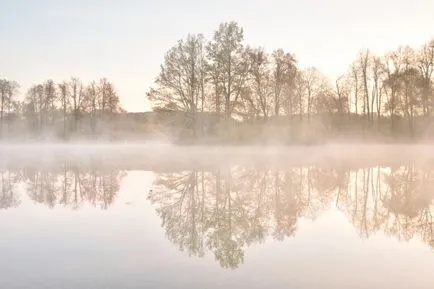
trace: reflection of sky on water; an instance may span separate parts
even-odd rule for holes
[[[130,171],[121,179],[119,189],[113,201],[106,209],[84,202],[77,209],[73,206],[58,204],[53,207],[31,200],[23,184],[18,185],[20,203],[18,207],[0,211],[0,288],[7,288],[41,288],[58,288],[69,287],[92,288],[153,288],[157,287],[184,288],[219,288],[223,287],[260,288],[271,286],[275,288],[370,288],[432,288],[433,280],[434,257],[429,245],[418,236],[407,242],[403,242],[381,228],[373,231],[368,238],[364,238],[363,223],[359,221],[363,213],[359,206],[365,202],[362,191],[367,190],[370,196],[367,201],[370,208],[366,215],[371,218],[374,214],[375,200],[371,186],[364,186],[362,179],[367,179],[368,171],[358,170],[358,197],[355,196],[354,170],[342,181],[340,176],[331,165],[329,170],[313,170],[309,173],[314,177],[310,183],[313,199],[323,198],[323,205],[314,217],[308,207],[298,218],[295,234],[280,241],[273,239],[271,235],[266,235],[262,241],[243,247],[244,261],[234,270],[222,269],[212,253],[207,249],[203,259],[178,250],[178,244],[168,240],[167,230],[157,212],[163,203],[150,202],[147,198],[163,189],[153,182],[168,174],[139,171]],[[433,194],[429,190],[403,191],[412,182],[401,183],[402,178],[413,172],[414,179],[430,180],[432,174],[411,166],[394,169],[394,180],[402,185],[395,186],[397,198],[390,198],[390,186],[384,185],[377,200],[394,200],[395,204],[405,196],[414,206],[397,206],[401,208],[423,208],[422,201]],[[238,184],[231,185],[250,206],[257,205],[262,177],[267,174],[268,168],[261,167],[263,173],[257,173],[254,178],[245,181],[241,173],[248,170],[233,170],[231,181]],[[338,189],[348,188],[350,193],[346,198],[342,192],[336,207],[336,194]],[[370,178],[376,186],[377,171],[372,169]],[[267,196],[272,197],[276,189],[269,183]],[[418,180],[414,188],[424,188]],[[383,170],[390,177],[392,170]],[[290,190],[282,190],[282,194],[289,194]],[[165,191],[166,197],[175,195]],[[272,212],[274,207],[268,206],[268,212]],[[297,180],[297,176],[293,174],[290,179]],[[171,172],[172,177],[179,172]],[[319,186],[326,190],[318,191]],[[206,193],[212,196],[212,191]]]

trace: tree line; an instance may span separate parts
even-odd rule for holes
[[[295,55],[280,48],[268,53],[263,47],[254,47],[245,43],[243,28],[236,22],[227,22],[219,25],[212,38],[208,40],[201,34],[191,34],[180,40],[166,52],[160,71],[153,85],[146,94],[155,113],[159,114],[156,123],[135,119],[118,130],[125,131],[133,126],[142,129],[141,133],[150,135],[155,131],[161,130],[180,139],[187,138],[194,139],[215,137],[221,142],[233,140],[246,141],[275,138],[290,140],[337,136],[351,134],[371,133],[375,136],[403,136],[411,138],[434,135],[434,130],[430,128],[434,107],[434,39],[417,48],[403,46],[384,55],[376,55],[368,50],[360,51],[348,68],[341,76],[333,80],[327,77],[315,67],[301,68]],[[124,111],[121,107],[118,93],[112,83],[105,78],[85,84],[76,77],[59,83],[49,80],[32,86],[21,99],[18,82],[0,78],[0,138],[5,139],[17,134],[27,137],[39,137],[49,134],[53,137],[67,139],[79,135],[97,137],[109,135],[115,130],[112,126],[114,116]]]
[[[112,82],[105,78],[85,84],[78,78],[73,77],[71,79],[57,83],[50,79],[42,83],[30,86],[23,99],[19,92],[20,85],[15,81],[0,79],[0,135],[3,139],[10,136],[19,134],[39,137],[51,133],[53,137],[67,139],[75,134],[87,134],[94,137],[106,130],[113,114],[125,111],[121,108],[119,95]]]
[[[364,128],[376,129],[391,133],[403,133],[413,136],[426,130],[432,114],[434,104],[433,83],[434,57],[434,39],[419,48],[404,46],[379,57],[368,50],[360,51],[353,63],[349,64],[349,69],[334,81],[328,78],[315,67],[300,69],[296,55],[282,49],[276,49],[270,53],[261,47],[253,47],[244,43],[243,29],[237,22],[227,22],[220,25],[210,40],[206,40],[202,34],[190,34],[184,39],[180,40],[166,52],[159,74],[147,95],[155,111],[181,111],[187,114],[194,134],[203,130],[199,114],[210,113],[217,115],[221,123],[231,119],[243,122],[255,120],[265,122],[278,118],[286,118],[286,124],[294,126],[298,123],[312,123],[314,117],[323,116],[334,127],[357,123]]]

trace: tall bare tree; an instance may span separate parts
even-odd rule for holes
[[[335,83],[337,100],[337,110],[340,115],[344,114],[349,112],[349,101],[351,90],[350,80],[349,79],[346,75],[342,75],[337,79]]]
[[[369,92],[369,80],[370,82],[369,76],[370,58],[370,54],[369,50],[368,50],[361,53],[360,52],[359,59],[359,64],[361,76],[363,91],[363,114],[369,119],[371,119],[371,110]]]
[[[66,139],[67,135],[67,120],[68,118],[67,113],[69,109],[70,103],[70,94],[68,82],[64,81],[62,83],[58,84],[59,94],[59,100],[63,118],[63,138]]]
[[[181,111],[186,112],[191,121],[190,125],[194,126],[194,132],[196,132],[197,113],[199,104],[199,98],[201,99],[203,107],[204,95],[204,82],[205,72],[204,67],[205,65],[203,52],[204,40],[203,35],[188,35],[186,40],[181,40],[166,53],[163,66],[161,64],[161,71],[155,83],[158,87],[147,93],[148,97],[153,104],[154,108],[162,108],[174,111]]]
[[[353,88],[354,94],[353,98],[354,100],[355,114],[357,117],[358,113],[359,103],[358,104],[359,94],[359,87],[360,83],[359,70],[359,66],[355,63],[354,62],[351,66],[351,73],[353,84]]]
[[[10,111],[14,106],[17,100],[16,101],[19,86],[17,82],[4,79],[0,79],[0,137],[4,136],[3,135],[4,124],[5,116],[6,115],[10,118]]]
[[[289,53],[285,53],[282,49],[280,49],[273,52],[272,57],[273,72],[272,79],[274,86],[274,115],[279,116],[281,108],[282,102],[287,104],[288,109],[288,113],[290,114],[294,113],[295,79],[298,71],[297,64],[295,57]]]
[[[28,91],[24,101],[25,105],[24,106],[25,113],[27,120],[29,123],[29,127],[36,133],[41,133],[43,125],[42,121],[44,102],[44,88],[42,84],[38,84],[32,86]]]
[[[260,111],[263,118],[266,119],[268,118],[272,108],[272,96],[273,90],[271,79],[271,73],[270,73],[268,56],[264,50],[260,48],[248,48],[248,60],[249,60],[251,84],[252,90],[255,97],[255,101],[258,106],[258,111]]]
[[[433,105],[432,96],[432,80],[434,69],[434,40],[432,40],[427,44],[422,47],[418,53],[417,58],[417,66],[419,70],[422,77],[422,98],[423,112],[424,116],[429,116],[431,112],[431,106]]]
[[[44,101],[43,108],[45,116],[44,117],[44,122],[47,126],[49,123],[53,124],[55,123],[56,111],[56,102],[58,95],[57,96],[56,86],[53,80],[52,81],[51,79],[46,81],[43,85],[44,89]]]
[[[90,114],[90,126],[93,137],[97,136],[96,135],[96,125],[97,117],[98,105],[99,97],[101,94],[99,93],[97,85],[95,81],[91,81],[87,86],[85,90],[85,106],[86,112]]]
[[[73,124],[74,132],[77,132],[79,123],[78,124],[82,111],[82,109],[84,101],[84,96],[83,85],[80,80],[76,77],[72,77],[68,83],[69,87],[72,106],[71,108],[73,117]]]
[[[304,95],[307,102],[306,107],[306,112],[308,116],[308,120],[310,120],[315,106],[315,102],[318,97],[321,96],[324,91],[326,85],[325,83],[326,79],[319,71],[319,70],[314,67],[311,67],[306,69],[301,72],[301,78],[299,79],[304,85]]]
[[[244,38],[243,33],[243,29],[235,22],[231,22],[227,23],[222,23],[214,34],[213,40],[208,44],[208,56],[212,70],[210,70],[217,82],[216,84],[220,86],[219,92],[223,93],[225,112],[225,119],[230,119],[242,93],[247,81],[248,71],[248,64],[245,60],[245,56],[246,52],[242,43]]]
[[[373,55],[372,60],[372,67],[371,65],[372,73],[373,86],[372,93],[372,111],[374,107],[374,101],[375,99],[377,116],[378,120],[381,118],[383,101],[382,96],[383,89],[384,73],[385,67],[384,69],[384,64],[381,58]]]

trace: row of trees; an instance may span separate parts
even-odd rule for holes
[[[314,118],[328,130],[336,128],[373,128],[390,132],[404,132],[412,136],[426,132],[433,116],[434,104],[434,40],[418,48],[403,47],[381,56],[375,55],[368,50],[360,52],[356,59],[338,79],[331,80],[314,67],[301,69],[294,54],[279,48],[270,53],[259,47],[253,47],[244,43],[244,32],[237,22],[221,23],[210,40],[206,40],[202,34],[190,34],[167,51],[153,87],[146,93],[155,111],[182,112],[186,117],[179,126],[187,128],[195,137],[198,132],[203,134],[209,131],[209,115],[220,124],[226,124],[238,120],[248,123],[269,123],[269,119],[278,119],[295,131],[305,131],[315,124]],[[49,80],[31,87],[25,95],[25,99],[19,98],[19,85],[14,81],[0,79],[0,133],[2,137],[7,133],[25,130],[40,134],[48,130],[65,138],[73,134],[87,133],[94,136],[109,131],[110,115],[123,111],[120,106],[119,97],[112,83],[105,79],[84,84],[77,77],[60,83]],[[17,121],[25,122],[26,126],[16,126]],[[223,131],[228,131],[227,127],[223,126]],[[232,134],[240,135],[240,130]],[[277,135],[285,134],[280,130]]]
[[[77,78],[73,77],[70,80],[56,83],[52,80],[48,80],[43,83],[34,85],[30,87],[25,95],[24,99],[20,99],[18,82],[0,79],[0,94],[1,98],[0,109],[0,132],[2,136],[6,133],[10,134],[13,129],[23,129],[38,135],[49,132],[62,135],[66,139],[70,134],[79,133],[83,130],[86,130],[95,136],[97,134],[99,125],[106,124],[110,120],[110,116],[123,111],[120,105],[120,101],[119,96],[113,84],[105,78],[103,78],[97,82],[93,81],[85,85]],[[27,127],[23,128],[15,125],[23,121],[27,122]]]
[[[392,128],[398,116],[408,121],[410,133],[414,133],[414,122],[416,118],[431,118],[434,105],[433,81],[434,61],[434,39],[417,50],[407,46],[402,47],[383,56],[375,56],[368,50],[361,53],[356,61],[352,64],[349,72],[336,82],[337,93],[354,99],[353,109],[356,114],[360,113],[372,122],[383,117],[390,117]]]
[[[189,34],[186,39],[179,40],[166,54],[159,74],[154,85],[147,94],[155,110],[170,110],[187,112],[196,124],[198,112],[211,112],[221,116],[225,119],[266,119],[282,116],[298,116],[309,121],[314,114],[327,114],[350,115],[371,125],[382,120],[390,120],[392,130],[397,119],[405,120],[412,133],[416,117],[431,117],[434,105],[433,82],[434,58],[434,40],[418,49],[402,47],[383,56],[376,56],[368,50],[361,52],[350,68],[333,82],[314,67],[304,69],[300,68],[294,55],[281,49],[268,53],[261,47],[253,47],[244,44],[243,30],[235,21],[221,24],[215,32],[213,38],[208,41],[200,34]]]

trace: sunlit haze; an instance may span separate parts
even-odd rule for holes
[[[0,288],[78,288],[83,289],[200,288],[399,289],[433,289],[434,277],[434,0],[357,0],[181,1],[117,0],[0,0],[0,277]]]
[[[124,108],[129,111],[148,111],[150,107],[145,95],[157,75],[165,53],[178,40],[190,33],[202,33],[209,39],[220,23],[226,21],[236,21],[244,28],[246,44],[262,46],[268,51],[279,48],[295,54],[301,67],[315,66],[332,79],[346,71],[361,49],[368,48],[377,53],[383,53],[403,45],[409,45],[416,48],[433,38],[434,16],[434,0],[390,1],[307,0],[303,1],[285,0],[255,1],[201,1],[195,0],[173,1],[86,1],[42,0],[38,1],[22,0],[9,1],[0,0],[0,78],[14,79],[21,84],[20,93],[24,94],[31,85],[50,79],[60,81],[75,76],[85,81],[106,77],[114,83],[119,92]]]

